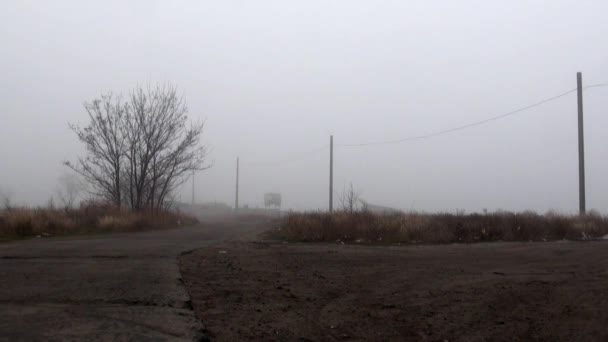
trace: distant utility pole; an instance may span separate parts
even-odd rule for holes
[[[582,76],[581,72],[577,72],[577,87],[578,109],[578,143],[579,165],[579,210],[580,214],[585,214],[586,212],[585,176],[584,146],[584,136],[583,113],[583,95]]]
[[[235,204],[235,211],[238,211],[239,205],[239,157],[237,157],[236,164],[236,185]]]
[[[193,170],[192,175],[192,208],[194,208],[195,204],[195,174]]]
[[[329,212],[331,213],[333,210],[333,135],[330,135],[330,156],[329,187]]]

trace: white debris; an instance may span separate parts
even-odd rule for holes
[[[221,250],[217,253],[221,254],[225,254],[228,252],[224,250]]]

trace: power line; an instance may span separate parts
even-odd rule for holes
[[[309,156],[317,153],[328,148],[330,145],[326,145],[319,147],[303,152],[299,153],[294,156],[276,161],[266,162],[249,162],[241,163],[242,165],[253,166],[277,166],[297,162],[302,160]]]
[[[421,140],[481,125],[508,117],[527,110],[558,99],[576,91],[576,87],[565,92],[503,114],[464,125],[431,133],[399,139],[365,143],[333,144],[338,147],[358,147],[378,145],[395,144],[408,141]],[[278,166],[298,162],[313,154],[321,151],[327,149],[330,145],[325,145],[303,152],[299,153],[294,156],[276,161],[260,162],[241,162],[242,165],[257,167],[272,166]],[[591,88],[608,87],[608,83],[599,83],[586,86],[582,90],[586,90]]]
[[[565,92],[514,110],[506,113],[471,123],[456,127],[422,135],[408,137],[400,139],[375,142],[361,143],[337,144],[335,146],[344,147],[359,147],[376,145],[395,144],[410,141],[425,139],[462,130],[505,118],[530,109],[558,99],[578,90],[576,87]],[[607,87],[608,83],[601,83],[586,86],[582,89],[586,90],[590,88],[603,87]]]

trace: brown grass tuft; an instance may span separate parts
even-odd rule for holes
[[[572,216],[550,213],[542,215],[532,212],[515,213],[501,212],[486,214],[454,214],[444,213],[432,214],[412,213],[390,214],[376,214],[364,211],[351,213],[345,212],[336,212],[332,214],[322,212],[290,213],[278,223],[278,227],[268,232],[270,237],[290,241],[316,242],[327,241],[359,242],[364,243],[438,243],[500,241],[543,241],[567,239],[578,240],[601,238],[608,233],[608,218],[595,213],[582,216]]]
[[[184,214],[171,211],[166,211],[150,213],[140,212],[132,212],[101,203],[87,203],[76,209],[35,208],[19,207],[0,210],[0,238],[22,238],[27,237],[107,232],[122,232],[173,227],[180,225],[188,225],[198,222],[193,218]]]

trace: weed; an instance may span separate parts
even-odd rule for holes
[[[571,216],[552,213],[541,215],[530,211],[519,213],[501,212],[481,214],[447,213],[428,214],[418,213],[401,213],[377,214],[366,211],[353,212],[339,211],[332,214],[323,212],[290,213],[279,222],[276,228],[269,231],[269,236],[283,240],[311,242],[332,241],[378,243],[438,243],[500,241],[542,241],[568,239],[590,239],[602,237],[608,233],[608,218],[596,213],[580,216]]]

